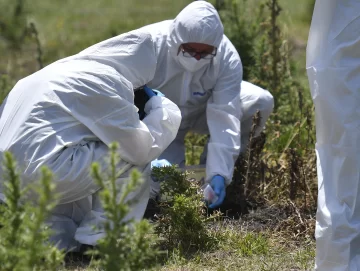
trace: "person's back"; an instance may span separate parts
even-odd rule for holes
[[[71,201],[83,196],[85,187],[81,188],[80,182],[86,179],[91,163],[107,153],[107,149],[99,143],[100,139],[91,129],[91,123],[96,122],[99,115],[94,111],[101,111],[102,116],[112,113],[116,108],[112,108],[107,99],[101,99],[107,94],[115,96],[121,94],[122,98],[131,101],[132,97],[131,92],[124,91],[124,84],[131,88],[131,84],[112,68],[96,62],[83,60],[74,60],[67,62],[55,63],[19,81],[9,94],[4,105],[4,112],[0,121],[0,152],[8,151],[13,154],[20,168],[24,182],[31,182],[37,178],[38,169],[45,164],[55,173],[58,183],[58,190],[64,192],[61,202]],[[111,85],[118,90],[118,94],[97,87],[96,85]],[[83,104],[82,100],[90,101],[90,97],[95,95],[99,98],[93,100],[94,104]],[[82,144],[89,144],[88,152],[83,149],[79,152],[77,147]],[[96,151],[97,156],[89,159],[88,154]],[[79,189],[74,191],[72,183]],[[78,190],[79,196],[73,193]],[[64,194],[65,186],[68,192]],[[88,186],[88,182],[83,185]]]
[[[107,164],[104,159],[112,142],[119,143],[118,153],[121,159],[117,166],[119,170],[126,165],[126,170],[117,178],[118,186],[123,187],[131,169],[136,167],[143,175],[145,181],[130,197],[137,200],[128,216],[138,220],[142,218],[149,196],[149,178],[150,162],[159,156],[175,137],[181,121],[180,109],[165,97],[158,96],[150,89],[146,93],[149,98],[143,109],[146,115],[142,120],[134,103],[134,90],[146,84],[153,76],[156,63],[155,49],[149,33],[139,33],[134,40],[134,33],[127,33],[108,40],[105,44],[117,43],[110,52],[103,42],[99,43],[75,55],[58,61],[19,81],[11,91],[1,106],[0,129],[0,152],[10,151],[17,160],[24,185],[35,182],[41,166],[45,165],[51,169],[54,175],[59,202],[48,221],[55,233],[52,240],[62,248],[69,249],[76,244],[75,239],[80,243],[93,245],[104,235],[101,229],[95,232],[93,228],[100,225],[104,219],[103,211],[97,195],[99,188],[90,176],[90,165],[94,162],[99,162],[103,170]],[[3,187],[0,182],[0,200],[4,200]]]

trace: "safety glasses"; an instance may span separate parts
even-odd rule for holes
[[[184,57],[188,57],[189,58],[193,57],[195,58],[199,57],[201,59],[211,59],[215,57],[217,53],[217,48],[214,48],[212,52],[211,53],[206,51],[199,52],[192,49],[192,48],[182,45],[180,48],[181,52],[182,52]]]

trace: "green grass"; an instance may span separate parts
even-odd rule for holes
[[[280,18],[282,25],[282,29],[287,38],[290,42],[292,49],[292,58],[295,62],[298,69],[298,74],[296,74],[297,77],[303,85],[308,85],[308,83],[305,66],[306,64],[306,45],[308,37],[309,29],[312,13],[312,7],[311,3],[315,1],[309,0],[296,1],[292,0],[280,0],[280,3],[283,9]]]
[[[40,41],[42,45],[44,64],[49,64],[56,60],[75,54],[89,46],[116,35],[153,23],[160,21],[174,18],[181,9],[192,1],[186,0],[173,1],[169,0],[148,1],[146,0],[133,0],[135,1],[123,0],[119,1],[109,0],[90,1],[86,0],[73,1],[69,0],[54,0],[50,1],[42,0],[32,0],[26,2],[26,10],[29,14],[29,21],[34,22],[39,33]],[[0,55],[2,55],[0,62],[0,73],[8,74],[16,80],[36,71],[38,67],[34,57],[36,53],[36,49],[33,44],[29,44],[20,52],[13,52],[4,46],[0,38]],[[6,4],[11,0],[0,0],[0,16],[6,10],[10,10]]]
[[[100,41],[136,28],[163,20],[174,18],[181,9],[191,2],[190,0],[181,0],[177,1],[167,0],[148,1],[146,0],[124,0],[120,1],[108,0],[91,1],[87,0],[71,1],[73,0],[53,0],[51,1],[41,0],[26,1],[26,8],[29,13],[29,20],[35,22],[37,28],[40,34],[40,40],[43,47],[44,55],[44,62],[48,64],[58,59],[74,54],[91,45]],[[309,21],[308,15],[309,11],[308,4],[309,0],[297,1],[282,0],[283,11],[281,17],[283,29],[293,39],[301,46],[298,60],[302,63],[301,59],[304,59],[304,47],[307,37]],[[0,69],[7,65],[7,70],[22,64],[25,64],[19,58],[18,54],[12,57],[18,58],[7,63],[3,58],[0,63]],[[20,75],[25,75],[34,71],[37,69],[27,63],[25,70]],[[34,52],[31,48],[27,48],[23,58],[33,56]],[[2,55],[9,55],[9,50],[0,47],[0,52],[5,53]],[[0,0],[0,6],[5,10],[5,3],[9,0]],[[260,1],[254,1],[255,6]]]
[[[33,19],[37,23],[42,40],[47,52],[46,57],[47,62],[73,54],[93,44],[113,36],[145,25],[172,18],[190,1],[186,0],[173,1],[167,0],[149,1],[145,0],[123,1],[105,0],[93,1],[83,0],[75,1],[69,0],[65,1],[61,0],[46,1],[42,0],[32,0],[30,10],[33,15]]]
[[[310,240],[304,240],[300,242],[291,241],[287,235],[279,233],[275,234],[270,229],[264,230],[261,232],[250,229],[248,225],[240,221],[234,221],[230,222],[220,222],[213,230],[213,234],[219,236],[221,240],[218,245],[218,248],[212,251],[194,253],[191,257],[185,258],[175,251],[172,255],[169,255],[168,261],[161,267],[152,270],[171,271],[192,271],[205,270],[224,271],[230,270],[253,271],[301,271],[312,270],[314,263],[314,241]],[[72,271],[78,270],[85,271],[96,270],[90,268],[78,261],[72,261],[65,270]]]

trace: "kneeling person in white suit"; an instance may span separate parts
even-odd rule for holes
[[[132,32],[121,36],[121,42],[114,51],[104,52],[99,48],[94,55],[76,55],[60,60],[21,80],[17,83],[1,106],[0,131],[0,154],[9,151],[14,155],[20,168],[24,185],[31,184],[39,178],[39,168],[44,165],[50,168],[54,173],[56,185],[56,192],[60,195],[59,204],[53,211],[49,221],[55,233],[51,240],[58,243],[60,248],[70,250],[81,244],[95,245],[98,239],[105,234],[100,230],[95,232],[92,228],[105,219],[97,194],[99,188],[90,177],[90,167],[93,162],[99,162],[103,170],[107,167],[104,158],[108,153],[108,145],[113,142],[118,142],[120,146],[118,150],[121,160],[119,166],[129,169],[119,179],[120,186],[131,169],[136,167],[145,177],[149,176],[149,163],[160,155],[168,146],[176,136],[181,120],[181,114],[179,108],[167,98],[154,95],[148,91],[149,99],[144,108],[146,115],[144,119],[139,119],[138,109],[134,104],[134,89],[141,87],[153,78],[157,61],[155,48],[150,35],[144,32],[136,33]],[[147,179],[138,190],[130,195],[138,201],[128,216],[137,219],[142,219],[149,197],[149,182]],[[0,184],[0,199],[5,200],[2,189]]]

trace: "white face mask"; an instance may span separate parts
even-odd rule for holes
[[[206,65],[210,64],[211,59],[202,59],[198,60],[193,57],[184,57],[183,54],[180,54],[178,55],[180,64],[188,71],[191,72],[195,72],[197,71]]]

